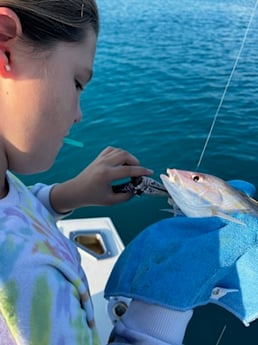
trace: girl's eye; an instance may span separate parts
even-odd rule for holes
[[[75,85],[77,90],[78,89],[81,91],[83,91],[83,87],[81,83],[77,80],[75,80]]]

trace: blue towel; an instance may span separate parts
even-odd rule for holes
[[[149,227],[141,233],[126,247],[115,266],[108,281],[105,291],[106,298],[114,296],[122,296],[136,299],[173,309],[182,311],[210,303],[215,303],[223,307],[231,312],[247,325],[258,317],[258,246],[257,242],[258,228],[258,218],[243,214],[233,215],[246,225],[223,220],[217,217],[197,218],[178,217],[163,220]]]

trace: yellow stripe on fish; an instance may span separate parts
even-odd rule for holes
[[[231,216],[233,213],[247,213],[258,217],[258,202],[245,194],[234,188],[222,179],[212,175],[196,172],[187,171],[175,169],[167,169],[167,175],[161,173],[160,177],[164,185],[174,202],[185,215],[191,217],[202,217],[217,216],[240,223],[239,221]]]

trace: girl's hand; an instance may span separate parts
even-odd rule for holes
[[[112,189],[112,182],[129,177],[146,176],[153,174],[152,170],[147,169],[139,165],[138,159],[125,150],[111,147],[106,147],[93,162],[78,175],[74,178],[61,184],[56,185],[51,192],[51,201],[52,205],[56,211],[63,213],[79,207],[93,205],[111,205],[128,200],[133,196],[131,193],[114,193]]]

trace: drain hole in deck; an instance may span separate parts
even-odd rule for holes
[[[103,255],[106,251],[106,250],[103,244],[103,241],[100,235],[98,234],[90,234],[88,235],[79,235],[74,238],[74,241],[91,251],[99,255]]]

